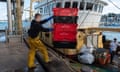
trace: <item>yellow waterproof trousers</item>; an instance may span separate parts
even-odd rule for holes
[[[28,67],[31,68],[35,66],[35,63],[34,65],[36,51],[37,50],[41,53],[45,61],[45,62],[49,62],[49,58],[47,50],[43,43],[40,41],[39,37],[34,38],[34,39],[30,37],[29,36],[28,41],[30,48],[28,56]]]

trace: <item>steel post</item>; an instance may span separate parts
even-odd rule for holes
[[[9,34],[12,34],[12,11],[11,13],[12,9],[11,0],[7,0],[7,6],[8,18],[8,28]]]

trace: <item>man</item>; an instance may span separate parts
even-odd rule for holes
[[[48,63],[50,61],[48,55],[47,49],[46,48],[42,42],[41,40],[40,42],[39,33],[39,32],[46,31],[50,30],[48,29],[43,28],[43,26],[42,25],[47,22],[51,19],[53,18],[51,17],[49,18],[41,21],[41,19],[40,21],[41,15],[39,14],[35,14],[35,18],[36,19],[32,20],[30,28],[28,31],[28,37],[29,35],[28,40],[28,41],[30,48],[28,56],[28,66],[31,70],[31,68],[35,68],[36,67],[35,63],[34,65],[35,57],[36,50],[40,51],[43,56],[45,62]]]
[[[102,40],[103,43],[107,42],[106,41],[106,37],[107,36],[103,35]]]
[[[111,63],[113,63],[113,60],[116,53],[117,48],[119,45],[116,38],[113,39],[115,40],[110,43],[110,47],[111,59]]]
[[[106,40],[106,36],[104,34],[102,38],[103,48],[105,47]]]

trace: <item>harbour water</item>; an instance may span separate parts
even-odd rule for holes
[[[4,30],[7,26],[8,28],[8,23],[6,22],[0,22],[0,30]],[[29,27],[30,26],[30,22],[23,21],[25,22],[21,23],[23,24],[23,27]]]
[[[6,22],[0,22],[0,30],[4,30],[8,27],[8,23]],[[1,34],[0,32],[0,42],[4,42],[6,40],[5,35],[6,34],[2,32]],[[30,24],[30,22],[25,22],[25,21],[21,24],[23,24],[23,28],[27,28],[25,29],[29,28]]]
[[[105,35],[107,40],[113,40],[114,38],[118,38],[117,39],[120,43],[120,33],[118,32],[111,32],[107,31],[109,32],[103,32],[103,35]]]
[[[112,39],[117,38],[120,43],[120,33],[116,32],[111,32],[107,31],[109,32],[103,32],[103,35],[105,35],[108,41],[109,40],[114,40]],[[4,30],[8,25],[7,22],[0,22],[0,30]],[[23,27],[25,28],[29,28],[30,24],[30,22],[23,22]],[[0,41],[4,41],[5,39],[4,33],[0,33]],[[120,27],[116,27],[118,28],[120,28]],[[115,28],[115,27],[111,27],[114,28]],[[110,27],[109,26],[109,28],[110,28]]]

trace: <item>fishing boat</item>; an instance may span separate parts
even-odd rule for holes
[[[54,15],[53,8],[71,9],[78,9],[78,11],[77,18],[78,16],[77,23],[77,28],[75,29],[82,29],[84,30],[86,28],[98,28],[100,24],[100,20],[102,15],[102,12],[105,5],[106,7],[107,3],[101,0],[43,0],[39,2],[36,2],[35,5],[35,13],[40,13],[42,17],[42,19],[45,19],[49,17]],[[53,38],[54,35],[53,32],[42,32],[40,35],[41,38],[44,43],[50,46],[54,47]],[[66,55],[71,56],[73,56],[77,54],[76,50],[78,49],[76,47],[72,49],[66,48],[58,49],[58,50]],[[51,20],[42,26],[45,26],[43,27],[49,28],[53,28],[54,21],[52,20]],[[97,44],[97,38],[96,40],[96,41],[93,42],[96,42]],[[75,39],[78,40],[80,39]],[[78,42],[80,42],[79,40]]]

